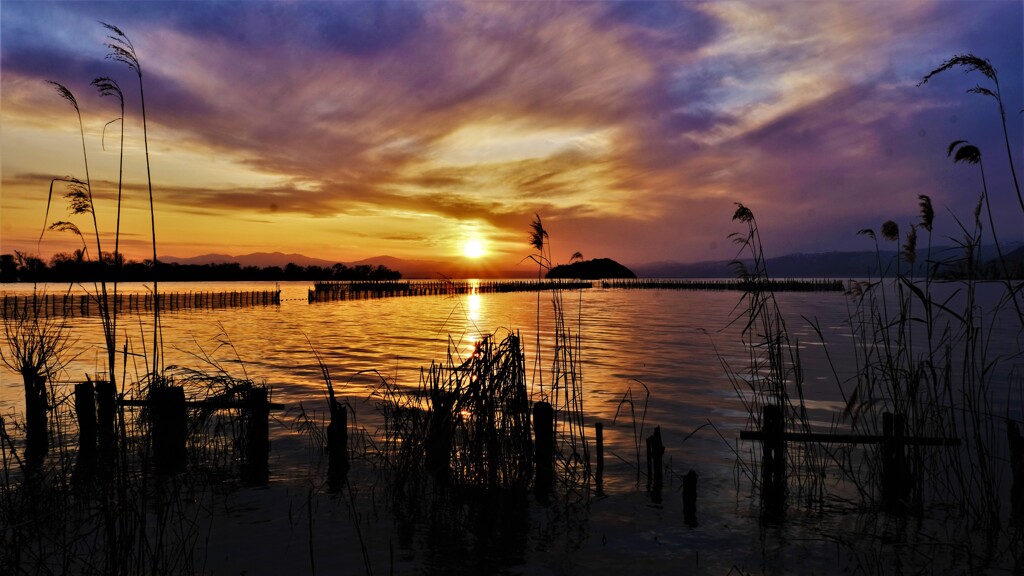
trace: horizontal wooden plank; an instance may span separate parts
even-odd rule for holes
[[[251,404],[243,401],[210,401],[185,401],[186,408],[201,408],[224,409],[247,408]],[[149,406],[150,400],[124,399],[119,401],[120,406],[143,407]],[[285,405],[278,403],[268,403],[269,409],[284,409]]]
[[[886,436],[873,435],[785,432],[781,435],[782,441],[832,443],[871,444],[885,443]],[[915,437],[905,436],[902,440],[905,445],[938,446],[960,446],[960,439],[956,438],[922,437]],[[740,431],[740,440],[764,440],[772,436],[761,431]]]

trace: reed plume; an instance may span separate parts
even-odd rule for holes
[[[135,73],[138,78],[143,129],[143,136],[146,164],[147,183],[149,198],[151,222],[153,278],[153,303],[154,325],[153,350],[153,373],[154,381],[158,381],[158,377],[161,371],[161,348],[162,344],[158,290],[158,282],[159,278],[155,224],[155,214],[151,170],[148,146],[148,128],[144,94],[143,75],[140,62],[133,44],[126,34],[116,26],[103,22],[99,23],[111,33],[106,37],[111,41],[105,44],[110,51],[105,58],[124,64]]]
[[[925,85],[932,77],[954,68],[964,68],[965,73],[978,72],[993,82],[994,89],[979,85],[967,90],[967,92],[991,97],[996,101],[999,110],[1005,145],[1011,173],[1020,207],[1024,214],[1024,201],[1014,165],[1013,152],[1008,135],[1005,110],[1001,95],[997,72],[989,60],[969,53],[961,55],[955,55],[923,77],[918,86]]]

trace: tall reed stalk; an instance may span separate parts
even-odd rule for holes
[[[107,45],[109,51],[107,58],[124,64],[135,73],[138,79],[143,130],[143,138],[145,154],[148,193],[149,197],[152,246],[153,284],[153,314],[154,318],[153,335],[152,366],[151,376],[154,384],[159,384],[162,371],[162,334],[160,318],[159,285],[159,263],[157,257],[157,249],[155,219],[155,211],[148,141],[148,126],[146,114],[142,68],[134,46],[126,34],[117,27],[107,23],[99,23],[111,33],[108,37],[110,41]]]

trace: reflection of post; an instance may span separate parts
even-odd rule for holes
[[[1010,454],[1012,476],[1011,495],[1011,526],[1024,526],[1024,440],[1021,436],[1017,422],[1007,419],[1007,431]]]
[[[698,527],[696,515],[697,482],[698,477],[695,471],[691,470],[683,477],[683,500],[684,522],[688,527]]]
[[[603,492],[604,451],[603,434],[603,424],[600,422],[595,422],[596,451],[596,456],[597,460],[596,467],[596,482],[597,494],[601,495]]]
[[[646,439],[647,449],[648,488],[656,494],[661,490],[663,482],[663,455],[665,451],[659,426],[654,428],[654,433]]]
[[[536,402],[533,411],[534,422],[535,446],[536,486],[538,493],[546,492],[552,485],[554,477],[553,463],[554,451],[554,426],[553,422],[554,414],[551,404],[547,402]]]
[[[763,407],[762,414],[762,427],[764,436],[762,442],[763,459],[762,472],[762,504],[769,515],[776,515],[782,512],[784,504],[786,482],[785,469],[785,446],[784,433],[785,423],[782,410],[779,406],[768,405]]]

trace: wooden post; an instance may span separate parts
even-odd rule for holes
[[[762,428],[765,435],[762,444],[763,459],[762,466],[762,505],[766,513],[772,516],[780,514],[784,507],[786,487],[786,450],[784,437],[785,423],[782,407],[771,405],[763,406],[762,415]]]
[[[554,456],[554,410],[549,402],[536,402],[533,408],[533,420],[535,439],[535,487],[538,495],[547,493],[553,484],[554,476],[553,460]]]
[[[106,381],[95,382],[97,405],[97,415],[98,419],[97,426],[99,450],[101,456],[106,459],[113,456],[115,452],[116,436],[116,388],[113,382]]]
[[[89,382],[75,384],[74,395],[74,404],[79,430],[79,446],[78,457],[80,466],[90,466],[96,455],[97,439],[97,423],[96,408],[93,383]]]
[[[150,408],[152,415],[152,440],[156,469],[159,474],[175,474],[185,471],[187,455],[186,450],[187,431],[186,408],[183,388],[179,386],[168,386],[150,390]]]
[[[1024,443],[1017,422],[1007,419],[1007,431],[1012,475],[1011,494],[1011,508],[1010,521],[1011,525],[1019,527],[1024,526]]]
[[[697,481],[698,476],[692,469],[683,477],[683,500],[684,522],[687,526],[694,527],[698,526],[696,515]]]
[[[882,488],[883,502],[886,508],[891,511],[900,511],[905,507],[908,491],[907,470],[905,450],[905,419],[903,414],[884,412],[883,417],[883,455]]]
[[[595,422],[596,451],[596,475],[595,477],[597,490],[597,494],[601,495],[603,491],[604,453],[603,426],[602,422]]]
[[[246,451],[242,474],[243,483],[250,485],[262,485],[267,483],[269,473],[268,468],[269,446],[269,411],[268,392],[265,387],[253,387],[249,389],[246,409]]]
[[[25,454],[27,462],[30,468],[40,464],[47,453],[49,448],[47,413],[48,408],[45,376],[32,373],[23,373],[24,386],[26,399],[25,403],[26,415],[26,443]]]
[[[448,478],[451,472],[450,464],[452,447],[452,409],[451,400],[447,400],[443,394],[434,394],[431,399],[431,411],[425,447],[427,469],[438,479],[442,481]]]

